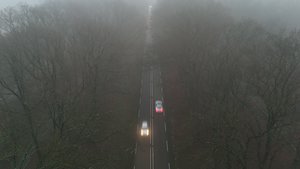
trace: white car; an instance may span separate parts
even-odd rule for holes
[[[141,131],[141,136],[149,136],[149,130],[147,121],[143,121],[142,124],[141,129],[140,133]]]

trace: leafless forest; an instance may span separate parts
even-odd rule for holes
[[[159,65],[162,71],[166,116],[168,121],[172,169],[300,169],[300,44],[299,17],[295,12],[293,16],[278,10],[273,16],[272,10],[279,5],[273,4],[271,9],[265,6],[256,6],[255,10],[234,2],[235,6],[225,0],[212,1],[198,0],[158,0],[153,7],[153,16],[151,22],[153,41],[150,51],[151,55],[145,60],[145,36],[147,28],[146,20],[149,2],[138,0],[63,0],[59,1],[48,1],[36,6],[24,5],[3,9],[0,14],[0,169],[131,169],[134,162],[134,151],[136,140],[137,115],[140,92],[142,65],[147,64]]]
[[[120,1],[94,1],[84,2],[78,1],[47,2],[35,7],[25,5],[3,10],[0,19],[1,30],[0,45],[0,134],[0,169],[26,169],[30,168],[49,169],[57,168],[61,169],[106,168],[129,168],[131,164],[134,141],[134,131],[136,127],[136,115],[140,81],[140,64],[143,51],[145,20],[145,5],[137,1],[133,4]]]
[[[158,3],[153,19],[154,31],[154,47],[159,57],[164,77],[164,85],[169,118],[172,127],[173,157],[176,168],[185,169],[300,169],[299,87],[300,77],[299,71],[300,51],[300,31],[277,28],[277,34],[270,27],[259,24],[255,19],[239,19],[220,3],[204,2],[193,0],[184,2],[179,0],[169,1],[165,0]]]

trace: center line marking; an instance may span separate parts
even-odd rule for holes
[[[166,148],[168,152],[168,141],[166,139]]]
[[[152,68],[151,66],[150,73],[150,100],[149,104],[150,110],[150,131],[151,129],[150,136],[150,169],[154,169],[154,148],[153,150],[154,144],[154,140],[153,138],[154,136],[153,132],[154,132],[153,126],[154,128],[153,123],[153,101],[152,103],[153,95],[153,73]]]

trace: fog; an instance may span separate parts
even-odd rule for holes
[[[300,21],[299,17],[300,15],[300,0],[214,0],[221,3],[222,3],[225,7],[229,9],[230,13],[237,19],[244,19],[246,18],[255,20],[259,22],[268,28],[277,29],[291,29],[300,28]],[[45,0],[1,0],[0,5],[0,9],[7,7],[11,7],[19,4],[26,3],[31,5],[40,3]],[[134,3],[141,2],[131,0],[126,0],[126,2]],[[148,0],[147,3],[152,3],[156,2],[156,0]],[[81,1],[82,3],[87,2],[85,1]],[[102,1],[104,0],[99,0],[99,2]]]
[[[0,9],[4,9],[3,8],[16,6],[16,5],[25,3],[31,5],[38,4],[44,1],[45,0],[1,0],[0,3]]]
[[[0,0],[0,84],[0,169],[144,169],[148,168],[193,169],[300,169],[300,93],[300,29],[300,9],[300,0],[4,0]]]
[[[283,29],[281,28],[291,29],[300,28],[300,18],[299,20],[300,12],[300,0],[216,0],[218,1],[231,10],[232,15],[236,18],[241,19],[250,18],[248,19],[253,19],[259,22],[265,26],[269,28],[278,28]]]
[[[25,169],[37,168],[51,169],[56,168],[73,169],[80,168],[122,168],[126,169],[131,168],[133,141],[132,133],[135,129],[135,115],[139,93],[141,56],[143,52],[145,21],[144,16],[147,11],[142,8],[144,1],[137,1],[105,0],[53,0],[37,5],[33,5],[36,1],[27,1],[30,6],[24,5],[18,5],[12,9],[3,9],[0,14],[0,46],[0,165],[1,169]],[[23,79],[19,89],[14,77]],[[1,6],[13,5],[18,2],[5,3],[1,0]],[[12,150],[12,146],[19,147]]]
[[[161,0],[153,11],[153,41],[162,69],[164,88],[164,97],[167,102],[167,115],[171,122],[173,135],[172,136],[175,168],[188,169],[210,168],[221,169],[300,169],[300,151],[299,132],[300,127],[299,104],[300,64],[300,33],[294,30],[299,24],[299,7],[300,1],[285,1],[233,0],[225,0],[216,2],[205,0],[192,0],[188,1],[176,0]]]

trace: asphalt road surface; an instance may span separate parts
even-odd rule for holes
[[[141,84],[140,103],[140,107],[138,113],[137,136],[137,140],[135,152],[135,162],[134,169],[170,169],[170,165],[168,157],[169,147],[166,135],[167,131],[165,116],[166,112],[162,113],[155,113],[155,101],[159,100],[163,101],[164,106],[163,94],[163,90],[162,83],[160,66],[156,65],[146,64],[143,68]],[[152,6],[149,6],[149,15],[147,21],[148,25],[148,29],[146,33],[146,51],[150,48],[151,48],[152,41],[151,26]],[[140,136],[140,130],[142,121],[147,121],[149,126],[150,132],[149,136]],[[145,57],[152,57],[145,52]]]
[[[160,69],[159,66],[150,66],[145,67],[143,71],[140,104],[140,108],[138,114],[139,119],[137,127],[137,141],[135,153],[135,169],[169,169],[170,167],[168,156],[168,142],[166,136],[167,129],[165,121],[165,113],[155,113],[155,100],[163,100],[163,92]],[[142,121],[147,121],[150,129],[150,136],[140,136],[140,129]]]

